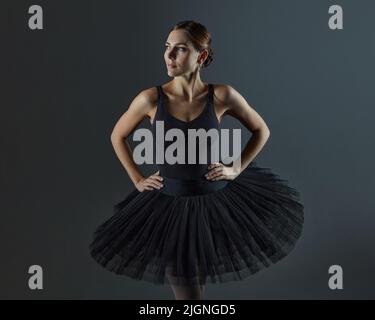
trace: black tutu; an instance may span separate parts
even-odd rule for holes
[[[140,192],[136,189],[132,191],[120,202],[113,206],[114,214],[96,229],[90,248],[91,256],[107,270],[139,280],[143,280],[157,284],[201,285],[207,282],[216,283],[240,280],[265,268],[285,257],[293,248],[301,234],[304,220],[303,205],[299,200],[299,192],[288,185],[287,181],[282,179],[268,168],[259,167],[253,161],[238,177],[229,181],[225,187],[210,193],[192,196],[172,196],[156,190]]]

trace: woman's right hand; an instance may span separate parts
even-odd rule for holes
[[[135,188],[136,187],[138,191],[142,192],[145,190],[149,190],[160,189],[162,186],[163,188],[163,183],[160,181],[163,181],[163,178],[159,175],[160,171],[157,171],[157,172],[147,178],[144,178],[135,184]]]

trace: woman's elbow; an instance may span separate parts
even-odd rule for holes
[[[254,132],[256,132],[264,137],[266,137],[268,140],[269,135],[270,137],[270,132],[269,128],[266,125],[262,126],[252,132],[256,131]]]
[[[267,140],[270,136],[270,129],[266,126],[264,129],[264,134],[267,136]]]
[[[115,143],[117,143],[125,139],[126,139],[126,138],[120,135],[116,132],[112,132],[110,136],[110,140],[112,144]]]

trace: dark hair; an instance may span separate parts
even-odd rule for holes
[[[208,55],[203,64],[201,68],[206,67],[212,62],[213,58],[213,51],[211,47],[211,34],[207,30],[205,26],[197,22],[190,20],[185,20],[187,21],[182,21],[176,24],[170,31],[170,32],[174,30],[183,29],[187,34],[194,47],[198,52],[204,49],[208,49]]]

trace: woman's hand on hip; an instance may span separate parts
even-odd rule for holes
[[[240,170],[239,170],[234,166],[229,167],[219,162],[215,162],[217,163],[213,163],[208,166],[209,171],[205,174],[206,179],[211,181],[226,180],[233,180],[240,174]]]
[[[150,190],[159,189],[163,187],[163,182],[162,184],[163,179],[164,178],[159,175],[160,171],[157,171],[157,172],[153,174],[146,178],[144,178],[137,182],[135,185],[138,191],[142,192],[145,190]]]

